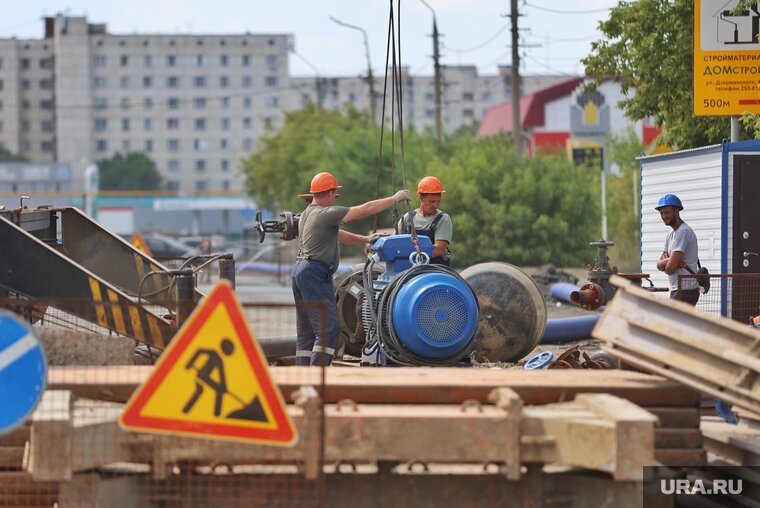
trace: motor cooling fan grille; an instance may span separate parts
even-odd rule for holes
[[[416,320],[421,330],[428,340],[438,343],[449,343],[461,335],[468,322],[467,306],[464,299],[459,293],[444,289],[430,291],[421,298],[417,309]]]

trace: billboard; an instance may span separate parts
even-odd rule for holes
[[[757,1],[749,9],[733,12],[739,0],[694,0],[694,75],[694,98],[693,111],[695,116],[740,115],[744,113],[760,114],[760,25],[760,6]]]

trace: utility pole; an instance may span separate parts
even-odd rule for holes
[[[376,112],[374,80],[370,58],[370,53],[367,34],[365,30],[360,27],[343,22],[332,16],[328,17],[336,23],[343,26],[360,31],[363,34],[367,66],[367,78],[369,89],[369,101],[371,118],[373,123],[377,122]]]
[[[436,131],[436,136],[438,143],[442,143],[442,80],[439,49],[439,33],[437,28],[437,24],[435,12],[431,6],[424,0],[420,0],[433,14],[433,48],[434,70],[435,105]]]
[[[512,58],[511,69],[511,78],[512,132],[517,159],[522,157],[522,131],[520,121],[520,104],[521,94],[519,68],[519,53],[518,14],[517,0],[511,0],[511,11],[510,15],[511,21],[511,54]]]

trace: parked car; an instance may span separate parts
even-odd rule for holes
[[[187,258],[199,254],[198,249],[187,245],[180,242],[171,237],[162,235],[152,234],[143,236],[143,240],[152,253],[154,257],[160,258],[162,257]]]

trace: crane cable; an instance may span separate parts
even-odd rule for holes
[[[397,0],[397,15],[394,16],[393,0],[389,0],[389,18],[384,81],[379,153],[377,161],[376,198],[380,197],[380,193],[386,110],[386,102],[388,87],[388,79],[389,61],[391,72],[391,103],[390,107],[391,147],[391,180],[392,188],[396,189],[395,180],[395,161],[396,157],[395,138],[395,117],[398,121],[400,151],[400,168],[401,188],[406,189],[403,125],[403,101],[401,67],[401,41],[400,0]],[[394,205],[392,219],[395,233],[401,233],[398,228],[399,218],[398,206]],[[411,227],[411,234],[412,240],[419,259],[421,252],[414,227]],[[373,230],[377,232],[377,224],[378,218],[376,214],[373,223]],[[411,203],[406,203],[406,212],[411,211]]]

